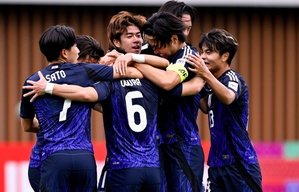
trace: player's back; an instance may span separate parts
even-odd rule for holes
[[[53,153],[60,150],[77,149],[85,149],[93,152],[93,148],[91,143],[90,126],[90,117],[91,111],[89,103],[77,102],[62,98],[54,95],[46,94],[35,99],[33,103],[33,107],[25,107],[28,109],[34,109],[34,111],[28,111],[23,114],[32,114],[36,113],[40,126],[40,130],[44,138],[42,160]],[[64,64],[59,63],[50,65],[41,71],[47,81],[60,84],[73,84],[85,87],[90,85],[100,80],[111,80],[113,76],[113,71],[105,66],[97,65],[64,63]],[[35,74],[28,78],[28,79],[36,81],[39,79],[37,74]]]
[[[105,127],[107,151],[107,156],[109,160],[109,167],[112,169],[119,169],[133,167],[159,167],[159,161],[156,136],[157,127],[156,123],[157,119],[157,109],[160,98],[158,88],[146,79],[122,79],[113,81],[111,93],[110,97],[106,100],[102,102],[103,107],[104,127]]]

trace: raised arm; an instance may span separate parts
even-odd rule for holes
[[[190,70],[199,75],[207,82],[212,89],[214,93],[220,101],[224,104],[228,105],[232,103],[235,99],[236,95],[233,91],[229,89],[224,85],[220,82],[218,80],[209,70],[199,55],[188,55],[187,60],[188,58],[187,62],[191,65],[194,66],[194,69],[190,68]]]

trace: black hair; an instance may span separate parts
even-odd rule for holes
[[[185,42],[186,38],[183,32],[185,27],[183,23],[179,18],[172,14],[168,12],[157,12],[152,15],[143,26],[143,30],[146,35],[152,36],[155,40],[157,48],[165,47],[166,45],[171,43],[171,39],[173,35],[177,35],[179,41],[181,42]]]
[[[171,1],[168,1],[159,8],[158,12],[165,11],[163,12],[168,12],[173,14],[177,17],[181,19],[184,13],[185,14],[190,15],[192,24],[194,23],[195,16],[196,10],[194,7],[188,5],[183,2],[179,2],[174,0],[169,0]]]
[[[78,35],[77,34],[76,39],[77,46],[80,52],[79,54],[79,58],[84,58],[88,55],[98,60],[99,58],[104,56],[104,51],[100,45],[98,41],[96,41],[93,37],[86,35]]]
[[[45,56],[48,62],[59,60],[58,59],[61,51],[64,49],[70,50],[72,46],[76,43],[75,33],[73,28],[63,25],[55,25],[57,26],[52,26],[47,29],[42,35],[40,38],[39,42],[39,46],[41,51]]]
[[[212,30],[208,32],[201,36],[199,43],[199,47],[202,51],[203,44],[204,45],[211,51],[219,52],[220,56],[227,52],[229,53],[229,57],[227,61],[229,65],[230,65],[233,58],[238,49],[238,43],[235,37],[223,29],[212,29]]]

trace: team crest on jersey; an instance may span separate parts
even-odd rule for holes
[[[208,107],[212,106],[211,105],[211,102],[212,94],[209,94],[208,97]]]
[[[177,60],[176,63],[177,64],[185,65],[186,61],[186,60],[187,59],[181,58]]]

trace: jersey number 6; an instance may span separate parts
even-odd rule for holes
[[[139,98],[143,98],[143,96],[141,92],[139,91],[131,91],[133,92],[128,92],[125,98],[126,103],[127,111],[128,122],[131,129],[135,132],[140,132],[144,130],[146,128],[147,124],[147,118],[145,109],[140,105],[136,104],[133,105],[133,104],[132,100],[135,99]],[[135,113],[137,113],[139,114],[140,122],[139,124],[136,124],[135,119]]]

